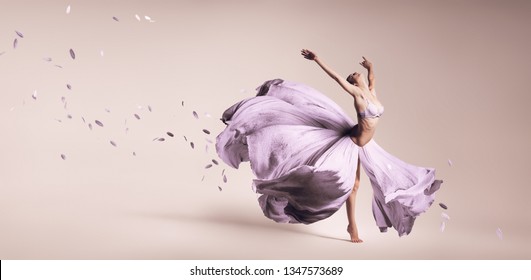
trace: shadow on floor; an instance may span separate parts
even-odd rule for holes
[[[282,231],[319,237],[334,240],[350,242],[350,240],[346,239],[327,236],[312,232],[308,229],[301,228],[301,225],[286,224],[276,223],[266,218],[260,218],[258,219],[235,212],[230,212],[226,210],[220,211],[213,211],[207,214],[202,214],[172,213],[135,213],[130,215],[140,217],[153,218],[167,220],[190,223],[206,223],[222,225],[228,225],[252,228],[271,231]]]

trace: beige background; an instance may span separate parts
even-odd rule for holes
[[[2,1],[0,16],[0,61],[0,230],[0,259],[409,259],[529,259],[531,250],[530,187],[528,183],[530,148],[529,101],[531,1],[103,1]],[[300,48],[313,49],[342,75],[363,70],[359,64],[362,54],[375,62],[379,96],[386,109],[375,138],[385,150],[412,164],[437,168],[438,177],[445,180],[433,206],[418,219],[411,235],[399,239],[394,229],[383,235],[375,225],[370,208],[372,190],[363,171],[357,207],[360,232],[365,242],[358,246],[347,241],[345,208],[329,219],[307,226],[274,223],[263,216],[250,186],[253,177],[248,163],[235,170],[223,165],[203,169],[215,156],[213,144],[206,153],[204,127],[212,131],[211,140],[225,127],[218,119],[224,109],[241,99],[253,95],[255,87],[267,79],[280,78],[308,84],[336,100],[354,119],[355,113],[350,98],[314,64],[301,58]],[[442,210],[437,203],[446,202],[450,219],[444,232],[439,231]],[[15,29],[25,34],[14,50]],[[225,167],[229,183],[222,183],[221,172]],[[183,135],[197,144],[195,150],[184,140]],[[495,232],[499,226],[505,237],[500,241]],[[70,47],[77,53],[74,61],[69,56]],[[104,122],[104,128],[94,125],[96,119]],[[81,116],[95,127],[90,131]],[[152,141],[156,137],[166,137],[166,142]],[[168,130],[175,134],[174,139],[165,135]],[[199,119],[193,117],[192,110],[198,111]],[[30,97],[37,89],[37,101]],[[66,110],[60,97],[66,97]],[[147,14],[154,22],[143,19]],[[64,12],[71,5],[70,15]]]

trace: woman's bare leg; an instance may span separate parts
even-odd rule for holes
[[[359,238],[357,228],[355,220],[355,203],[357,192],[360,182],[360,160],[358,155],[358,161],[357,165],[355,182],[350,196],[349,197],[346,202],[347,209],[347,213],[349,224],[347,228],[351,238],[351,241],[355,243],[360,243],[364,241]]]

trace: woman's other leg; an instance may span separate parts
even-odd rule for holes
[[[360,160],[358,155],[358,161],[357,165],[355,182],[350,196],[346,201],[347,213],[349,224],[346,230],[350,233],[351,241],[355,243],[360,243],[364,241],[359,238],[357,227],[355,220],[355,203],[357,192],[360,182]]]

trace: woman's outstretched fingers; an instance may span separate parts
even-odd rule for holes
[[[372,67],[372,63],[367,59],[363,56],[362,57],[364,60],[360,63],[364,68],[368,69]]]
[[[315,54],[311,51],[306,49],[302,49],[301,52],[301,53],[306,59],[313,60],[315,58]]]

